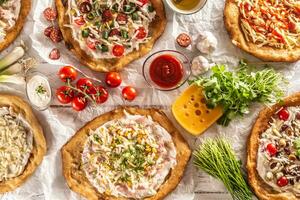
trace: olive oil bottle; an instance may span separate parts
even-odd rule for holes
[[[201,0],[172,0],[174,4],[178,9],[185,10],[191,10],[195,8],[199,4]]]

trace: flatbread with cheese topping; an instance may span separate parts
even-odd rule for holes
[[[0,94],[0,193],[4,193],[12,191],[24,183],[34,172],[41,162],[46,152],[46,143],[41,126],[32,111],[31,107],[20,98],[16,96],[5,94]]]
[[[56,0],[56,6],[58,11],[59,21],[59,25],[63,35],[66,44],[81,62],[96,71],[104,72],[120,70],[131,62],[143,56],[151,50],[156,40],[160,37],[164,30],[167,23],[163,3],[161,0],[98,0],[94,1],[90,0]]]
[[[224,15],[225,25],[231,37],[233,44],[253,55],[265,61],[284,62],[294,62],[300,59],[300,2],[297,0],[279,0],[275,1],[255,0],[226,0]]]
[[[31,0],[3,0],[1,1],[0,2],[0,52],[9,46],[16,38],[20,33],[26,20],[26,18],[30,11],[31,5]]]

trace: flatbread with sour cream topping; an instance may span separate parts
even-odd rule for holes
[[[140,199],[155,200],[162,199],[175,189],[183,176],[184,170],[191,155],[191,151],[185,141],[162,111],[154,109],[144,109],[129,107],[117,109],[96,118],[87,124],[77,132],[61,150],[63,166],[63,172],[69,186],[72,190],[91,200],[102,199],[120,200],[133,199]]]

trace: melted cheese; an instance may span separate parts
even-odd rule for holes
[[[296,0],[278,0],[274,1],[258,0],[236,0],[237,3],[240,10],[241,28],[244,33],[245,37],[248,42],[252,42],[261,46],[270,46],[275,48],[284,49],[292,49],[300,46],[300,2]]]
[[[222,116],[223,112],[221,107],[217,107],[214,109],[208,109],[205,103],[205,98],[202,92],[201,88],[195,85],[192,85],[183,92],[177,99],[172,106],[172,111],[178,123],[189,132],[194,135],[199,135],[202,133],[214,123]]]
[[[4,107],[0,109],[0,182],[19,176],[23,171],[27,163],[31,153],[33,146],[32,142],[33,138],[30,128],[28,124],[22,117],[13,112],[11,108]]]

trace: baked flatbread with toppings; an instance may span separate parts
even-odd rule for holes
[[[256,0],[226,0],[224,15],[225,25],[231,37],[233,44],[253,55],[265,61],[284,62],[293,62],[300,59],[300,1],[296,0],[278,0],[274,1]]]
[[[167,23],[163,4],[162,0],[95,0],[56,0],[56,6],[58,11],[59,21],[59,25],[66,43],[70,49],[82,63],[94,70],[104,72],[120,70],[131,62],[147,54],[152,48],[156,40],[160,37],[164,30]]]
[[[14,190],[26,181],[34,172],[42,160],[46,152],[46,144],[42,129],[38,121],[32,111],[31,107],[20,98],[16,96],[4,94],[0,94],[0,193],[5,193]]]
[[[248,141],[248,150],[247,165],[249,182],[259,199],[268,200],[295,200],[300,198],[300,114],[300,93],[297,93],[287,98],[281,103],[265,109],[261,111],[254,125]]]
[[[28,14],[29,14],[31,6],[31,0],[0,0],[0,52],[9,46],[16,38],[20,33],[26,20]]]
[[[162,199],[175,189],[182,177],[186,166],[191,155],[191,151],[188,145],[163,112],[155,109],[144,109],[129,107],[117,109],[100,116],[88,123],[76,133],[62,149],[63,173],[70,188],[90,200],[105,199],[115,200],[138,199],[157,200]]]

